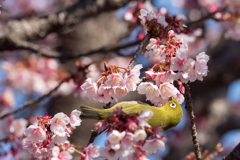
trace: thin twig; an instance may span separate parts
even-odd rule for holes
[[[95,138],[99,135],[106,131],[107,128],[104,129],[104,130],[98,133],[98,132],[99,131],[91,130],[91,135],[89,140],[88,145],[94,142]]]
[[[31,100],[28,101],[23,105],[16,110],[12,112],[6,114],[0,117],[0,119],[4,119],[4,118],[13,114],[15,114],[20,111],[26,108],[36,104],[42,101],[50,96],[56,91],[57,91],[60,86],[65,82],[69,80],[71,78],[67,77],[69,78],[66,78],[63,80],[54,88],[46,94],[45,94],[42,96],[38,98]]]
[[[139,45],[138,49],[137,49],[135,54],[134,55],[134,56],[131,61],[128,67],[128,69],[129,69],[133,68],[136,63],[138,57],[141,52],[143,47],[146,42],[148,42],[151,37],[151,35],[152,34],[148,33],[147,34],[143,39]]]
[[[227,156],[223,157],[223,159],[221,160],[240,160],[240,143],[238,143],[238,144]]]
[[[227,7],[223,7],[225,8],[222,8],[218,10],[203,17],[198,20],[194,21],[188,23],[187,26],[190,27],[190,26],[198,24],[205,21],[206,20],[214,18],[214,17],[216,13],[225,11]]]
[[[195,152],[197,160],[202,160],[201,150],[200,149],[199,142],[197,138],[197,133],[195,121],[195,118],[193,110],[193,101],[191,97],[190,88],[187,84],[184,84],[185,90],[185,96],[186,104],[185,108],[189,114],[191,121],[191,128],[190,126],[191,131],[192,139],[195,150]]]
[[[60,55],[63,54],[55,51],[53,51],[46,49],[45,49],[33,43],[25,41],[22,41],[17,39],[11,38],[14,42],[15,43],[17,48],[20,49],[24,49],[29,50],[33,52],[41,55],[41,56],[49,58],[62,59],[66,60],[66,59],[70,60],[71,59],[75,59],[80,57],[89,56],[98,53],[105,53],[114,51],[118,51],[118,50],[136,45],[140,43],[140,41],[133,42],[125,44],[121,44],[111,47],[104,47],[94,50],[88,52],[75,55],[66,54],[64,55]]]

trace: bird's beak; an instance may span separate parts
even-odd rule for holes
[[[173,99],[172,95],[170,98],[169,96],[169,101],[172,101]]]

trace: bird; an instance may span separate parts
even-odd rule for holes
[[[159,107],[151,106],[147,104],[141,102],[133,101],[126,101],[118,103],[112,107],[108,109],[99,109],[83,105],[80,106],[80,109],[83,113],[79,116],[83,119],[93,119],[102,120],[108,118],[109,114],[110,116],[112,112],[115,108],[119,108],[121,107],[123,112],[133,115],[140,114],[142,110],[150,110],[154,113],[152,117],[147,121],[150,126],[153,127],[161,126],[163,130],[167,130],[178,125],[182,118],[183,114],[182,108],[180,104],[175,100],[171,97],[169,99],[163,106]]]

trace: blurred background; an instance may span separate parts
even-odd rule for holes
[[[67,14],[78,14],[85,6],[95,7],[101,1],[87,0],[10,0],[5,0],[2,4],[2,9],[0,17],[0,72],[1,116],[16,109],[28,100],[41,96],[56,86],[60,80],[70,75],[75,75],[74,79],[63,85],[54,96],[32,107],[26,109],[16,114],[14,118],[21,118],[29,119],[47,113],[52,116],[60,111],[69,115],[73,109],[79,109],[80,104],[101,108],[106,104],[93,101],[84,96],[79,87],[88,76],[97,81],[104,69],[102,62],[106,61],[109,66],[112,64],[127,67],[138,45],[139,41],[144,37],[144,33],[137,18],[140,8],[152,10],[173,16],[181,16],[186,18],[186,25],[190,24],[188,33],[182,35],[189,46],[187,56],[195,58],[196,54],[204,51],[211,57],[208,64],[209,74],[203,81],[197,81],[190,84],[199,141],[201,148],[213,152],[217,143],[221,143],[225,150],[213,159],[219,160],[231,151],[240,141],[240,62],[240,30],[240,22],[227,20],[223,21],[218,20],[221,13],[210,19],[192,24],[191,23],[215,11],[231,2],[219,0],[170,0],[134,1],[123,3],[115,7],[102,8],[99,12],[86,16],[67,25],[59,23],[47,31],[43,31],[46,24],[44,22],[22,25],[30,19],[35,19],[39,22],[50,14],[54,14],[65,9]],[[151,159],[162,159],[166,160],[185,159],[190,152],[194,152],[191,135],[189,117],[184,108],[184,118],[178,126],[164,133],[168,140],[166,150],[148,157]],[[4,36],[6,28],[15,33],[25,32],[25,39],[43,48],[54,51],[56,58],[50,58],[34,51],[9,45]],[[92,120],[83,120],[81,126],[76,129],[71,136],[70,141],[77,145],[86,146],[89,140],[91,132],[96,121]],[[8,151],[14,148],[12,143],[1,142],[0,154],[1,159],[32,159],[23,151],[19,151],[16,155]],[[143,64],[145,71],[159,60],[156,58],[147,58],[140,55],[137,63]],[[134,100],[145,101],[145,96],[133,92],[118,101]],[[94,144],[104,146],[106,135],[102,134],[96,138]],[[29,36],[34,27],[41,28],[34,38]],[[4,132],[0,134],[0,138],[4,138]],[[76,153],[74,159],[81,158]]]

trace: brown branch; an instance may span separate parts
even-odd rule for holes
[[[129,69],[133,68],[136,63],[137,59],[143,48],[144,44],[148,42],[151,37],[151,33],[147,33],[147,34],[143,39],[139,45],[138,49],[137,49],[135,54],[134,55],[134,56],[130,62],[129,67],[128,65],[128,69]]]
[[[210,13],[207,15],[203,17],[198,20],[187,23],[187,26],[190,27],[190,26],[198,24],[204,22],[206,20],[210,19],[214,19],[214,17],[216,13],[225,11],[227,8],[228,7],[223,7],[225,8],[222,8],[212,13]]]
[[[58,52],[45,49],[33,43],[25,41],[17,40],[19,39],[12,38],[12,39],[17,46],[16,47],[20,49],[24,49],[32,51],[32,52],[40,54],[41,56],[49,58],[62,59],[66,60],[67,59],[69,60],[74,59],[85,56],[89,56],[98,53],[105,53],[114,51],[118,51],[118,50],[136,45],[140,43],[140,41],[133,42],[125,44],[121,44],[111,47],[104,47],[94,50],[85,53],[81,53],[76,55],[68,55],[70,54],[60,55],[62,54]]]
[[[0,117],[0,119],[4,119],[4,118],[13,114],[15,114],[20,111],[26,108],[34,105],[41,102],[42,101],[47,98],[51,96],[54,92],[58,90],[58,88],[65,82],[67,81],[72,77],[68,78],[70,77],[66,78],[63,80],[54,88],[46,94],[45,94],[42,96],[38,98],[31,100],[28,101],[23,105],[16,110],[12,112],[6,114]]]
[[[11,39],[13,37],[22,41],[28,41],[40,39],[45,37],[49,34],[53,32],[57,32],[67,27],[72,26],[78,24],[87,18],[95,16],[101,13],[106,12],[113,11],[125,5],[132,0],[100,0],[102,1],[96,0],[81,0],[76,4],[64,10],[41,17],[35,17],[26,19],[16,20],[9,20],[5,26],[0,29],[0,51],[7,50],[11,50],[18,49]]]
[[[223,157],[223,160],[239,160],[240,158],[240,143],[238,143],[238,144],[227,156]]]
[[[191,131],[192,139],[195,150],[195,152],[197,160],[202,160],[201,150],[200,149],[199,142],[197,138],[197,133],[195,121],[195,118],[193,110],[193,101],[191,97],[190,88],[187,84],[184,84],[185,90],[185,96],[186,104],[185,108],[189,114],[191,122],[191,128],[190,126]]]

